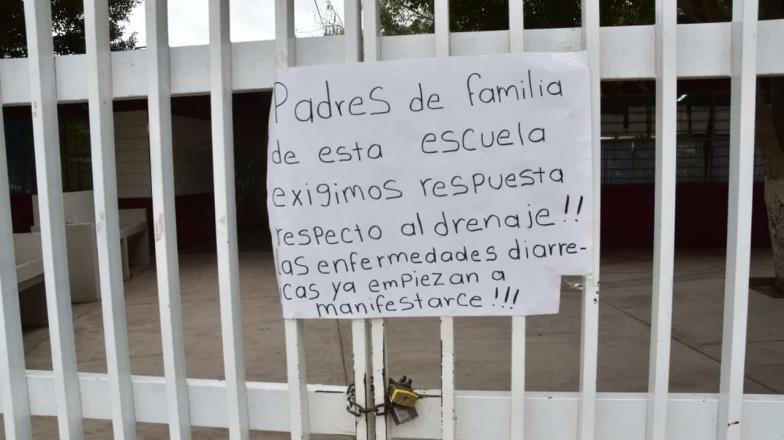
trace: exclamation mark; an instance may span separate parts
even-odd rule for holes
[[[581,212],[581,210],[583,205],[584,197],[580,196],[574,220],[575,222],[579,221],[578,218]],[[565,202],[564,215],[566,217],[569,213],[570,201],[570,196],[568,195],[567,194]],[[563,222],[567,221],[565,217]]]

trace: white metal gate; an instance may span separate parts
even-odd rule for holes
[[[435,34],[380,38],[377,0],[345,0],[345,36],[295,39],[293,0],[275,0],[276,41],[229,43],[229,0],[209,0],[210,46],[168,48],[166,0],[146,0],[147,50],[109,54],[108,0],[85,0],[87,55],[53,56],[50,0],[25,0],[29,59],[0,60],[0,103],[32,105],[44,265],[53,371],[25,370],[12,237],[8,180],[4,141],[0,143],[0,379],[6,439],[31,439],[30,415],[57,415],[61,439],[82,439],[82,417],[112,420],[115,439],[135,439],[135,422],[168,423],[171,439],[189,439],[191,426],[229,427],[231,439],[247,439],[251,430],[290,431],[292,439],[307,439],[310,433],[347,434],[360,438],[529,439],[781,439],[784,435],[784,395],[743,395],[749,271],[756,75],[784,75],[784,20],[759,21],[757,0],[734,0],[732,23],[676,25],[676,0],[656,0],[656,26],[599,28],[599,0],[582,0],[582,29],[523,30],[523,0],[509,0],[510,31],[450,34],[448,0],[435,0]],[[587,49],[591,63],[596,268],[584,281],[579,391],[555,393],[525,392],[525,317],[512,318],[511,392],[455,391],[453,318],[441,318],[442,387],[420,403],[420,420],[395,428],[382,415],[356,419],[345,411],[345,387],[306,384],[302,321],[285,322],[289,383],[246,382],[239,311],[239,281],[234,186],[231,92],[270,89],[277,69],[292,65],[515,51],[565,51]],[[600,79],[656,79],[656,205],[649,393],[596,393],[598,333],[600,148]],[[668,394],[673,268],[676,144],[676,80],[699,77],[732,77],[728,242],[720,394]],[[170,95],[211,93],[215,207],[225,381],[186,379],[175,225]],[[112,98],[148,97],[156,259],[165,377],[131,376],[120,260]],[[57,102],[89,101],[98,250],[108,374],[77,373],[66,254],[57,117]],[[367,396],[365,406],[384,400],[382,386],[370,393],[368,382],[385,383],[384,320],[353,321],[354,375],[358,396]]]

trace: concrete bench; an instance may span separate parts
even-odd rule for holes
[[[34,285],[43,283],[43,267],[40,233],[24,233],[22,234],[14,234],[14,247],[16,263],[18,290],[22,291]]]
[[[66,224],[66,243],[68,258],[68,271],[71,293],[71,303],[79,303],[95,302],[99,300],[99,280],[95,225],[91,223],[77,223],[75,224]],[[35,225],[31,228],[33,234],[37,234],[39,238],[39,250],[40,248],[40,233],[39,226]]]
[[[47,324],[42,255],[40,233],[23,233],[14,235],[13,240],[15,255],[18,290],[20,297],[21,318],[24,326],[38,326]]]
[[[146,209],[119,209],[120,236],[122,255],[123,279],[127,281],[131,275],[131,264],[143,266],[149,264],[150,260],[150,254],[148,225],[146,213]]]
[[[71,292],[72,303],[78,303],[98,301],[100,297],[100,292],[94,207],[92,191],[63,193],[63,195]],[[146,211],[142,209],[119,210],[120,242],[122,260],[123,280],[129,280],[131,275],[131,265],[147,265],[150,261],[150,252]],[[33,195],[33,214],[34,224],[31,229],[34,233],[40,231],[37,197]]]

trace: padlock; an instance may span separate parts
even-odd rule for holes
[[[418,416],[415,406],[420,397],[412,388],[412,381],[404,376],[398,382],[390,379],[388,391],[389,405],[389,411],[391,414],[394,422],[398,425],[408,422]]]
[[[392,418],[396,425],[400,425],[407,422],[412,420],[419,416],[415,408],[402,406],[396,404],[392,404],[389,408],[389,413],[391,414]]]
[[[389,393],[389,398],[392,403],[406,407],[414,408],[420,397],[417,393],[415,393],[411,387],[411,380],[406,380],[405,375],[400,382],[397,382],[390,380]]]

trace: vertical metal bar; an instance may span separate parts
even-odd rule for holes
[[[731,62],[731,100],[728,223],[725,292],[722,343],[721,374],[717,426],[717,439],[722,440],[740,440],[742,430],[742,409],[748,302],[748,294],[754,163],[757,29],[758,1],[737,1],[733,3]]]
[[[510,428],[510,439],[523,439],[525,430],[524,411],[525,385],[526,316],[513,316],[512,320],[511,335],[511,359]],[[524,52],[524,0],[509,0],[508,4],[509,10],[509,22],[510,52]]]
[[[371,326],[372,356],[372,378],[374,384],[382,384],[373,387],[373,400],[374,404],[380,404],[384,402],[386,397],[387,367],[386,346],[385,319],[372,319],[370,322]],[[389,426],[385,415],[377,415],[375,419],[374,427],[376,440],[386,440],[389,435]]]
[[[310,439],[309,413],[306,375],[304,335],[304,320],[285,319],[285,335],[287,359],[287,371],[289,391],[289,403],[291,440],[306,440]]]
[[[276,40],[275,51],[276,66],[283,69],[296,64],[296,45],[294,19],[294,0],[275,0],[275,32]]]
[[[524,0],[509,0],[508,4],[509,10],[509,26],[510,48],[510,52],[524,52]]]
[[[79,439],[83,437],[81,404],[77,370],[68,266],[62,191],[62,185],[56,85],[52,33],[51,6],[49,0],[26,0],[24,6],[27,42],[36,172],[47,310],[54,376],[54,395],[57,405],[59,435],[61,439]]]
[[[364,24],[363,42],[364,60],[372,62],[380,60],[380,39],[380,19],[379,15],[380,11],[378,3],[378,0],[362,0],[362,20]]]
[[[357,62],[362,60],[362,42],[361,7],[361,0],[344,0],[344,34],[346,55],[345,59],[347,63]]]
[[[442,317],[440,325],[441,340],[442,388],[441,414],[442,420],[442,439],[447,440],[451,440],[455,439],[455,419],[456,421],[455,406],[454,371],[454,321],[453,317]]]
[[[451,51],[450,36],[450,21],[449,0],[434,0],[434,17],[435,49],[436,56],[442,57],[445,56],[449,56]]]
[[[223,346],[224,373],[227,386],[227,417],[231,439],[245,440],[249,438],[248,408],[245,375],[241,304],[236,218],[232,94],[232,81],[229,2],[225,0],[209,0],[209,35],[211,118],[217,261],[218,265],[222,342]]]
[[[523,316],[513,316],[512,321],[511,368],[511,381],[510,432],[510,439],[523,439],[525,430],[524,411],[525,390],[526,326],[526,318]]]
[[[356,399],[359,404],[366,407],[372,403],[369,393],[370,388],[369,379],[369,353],[368,322],[362,318],[357,320],[352,320],[352,344],[355,393]],[[356,418],[356,430],[355,434],[357,440],[366,440],[373,437],[368,421],[369,415],[363,415]]]
[[[656,159],[654,250],[652,297],[652,307],[649,366],[649,382],[648,389],[650,396],[647,415],[646,440],[664,440],[666,435],[672,313],[674,252],[677,142],[677,71],[676,67],[677,45],[677,0],[656,0],[655,8],[656,22]]]
[[[166,388],[170,438],[177,440],[190,440],[190,417],[186,373],[178,259],[175,205],[175,191],[173,175],[172,127],[170,81],[170,59],[168,37],[167,0],[146,0],[147,70],[151,179],[158,295]]]
[[[387,367],[385,323],[385,319],[370,319],[372,380],[374,384],[380,384],[373,387],[373,404],[379,404],[386,400]],[[380,58],[380,21],[378,0],[362,0],[362,22],[364,23],[363,48],[365,62],[377,62]],[[373,428],[376,440],[386,440],[389,435],[386,415],[376,415]]]
[[[287,372],[289,392],[289,409],[291,436],[292,440],[306,440],[310,438],[309,413],[307,390],[307,377],[305,365],[304,336],[304,324],[302,320],[286,319],[284,324],[287,359]],[[279,69],[284,69],[296,64],[296,41],[294,31],[294,0],[275,0],[276,34],[276,64]]]
[[[85,26],[89,109],[96,233],[105,344],[112,410],[114,439],[135,439],[135,416],[130,363],[121,261],[119,224],[112,97],[112,75],[109,45],[110,41],[108,7],[108,2],[97,0],[85,0]]]
[[[600,243],[601,172],[600,113],[601,86],[600,73],[600,44],[599,35],[600,31],[599,0],[582,0],[582,48],[588,52],[590,73],[591,107],[592,176],[593,182],[593,257],[594,265],[592,274],[583,278],[580,361],[580,397],[578,419],[578,438],[584,440],[594,439],[595,432],[596,392],[598,337],[599,299]]]
[[[354,380],[356,401],[365,407],[373,405],[373,397],[370,392],[370,350],[368,328],[368,320],[352,320],[352,343]],[[345,0],[344,4],[345,42],[345,62],[354,63],[361,61],[362,57],[361,12],[360,0]],[[366,440],[375,438],[373,428],[369,422],[372,415],[368,414],[356,418],[356,430],[355,434],[357,440]]]
[[[4,126],[2,112],[2,101],[0,101],[0,241],[9,245],[0,246],[0,387],[2,399],[2,411],[4,419],[5,437],[9,439],[32,440],[29,400],[28,393],[19,301],[19,297],[12,226],[10,195]]]
[[[454,317],[442,317],[440,323],[441,347],[441,395],[442,439],[451,440],[455,439],[455,403],[454,370],[455,364],[454,321]],[[450,29],[449,0],[434,0],[434,14],[435,52],[437,57],[446,57],[450,55]]]

